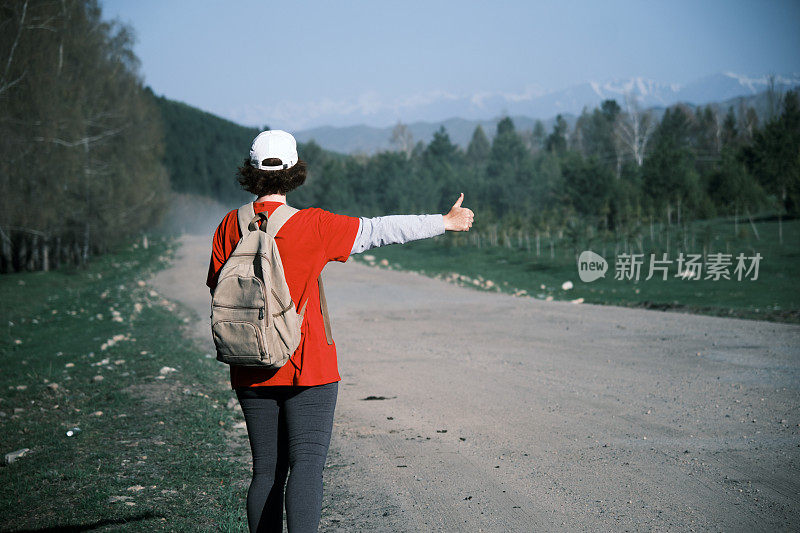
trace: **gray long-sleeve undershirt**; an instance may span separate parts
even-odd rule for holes
[[[400,243],[400,244],[415,240],[433,237],[445,233],[443,215],[438,214],[430,215],[393,215],[369,218],[361,217],[359,228],[352,250],[351,254],[361,253],[372,248],[390,244]]]

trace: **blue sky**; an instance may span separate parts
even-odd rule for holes
[[[156,92],[249,125],[267,124],[288,129],[321,125],[358,110],[362,112],[399,102],[414,105],[435,100],[437,95],[514,94],[549,92],[587,81],[640,76],[665,83],[687,83],[705,75],[729,71],[752,76],[800,73],[800,1],[606,1],[517,2],[363,1],[314,2],[131,0],[101,0],[105,18],[115,18],[134,27],[144,80]]]

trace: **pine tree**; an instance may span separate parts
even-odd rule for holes
[[[567,147],[568,126],[562,115],[557,115],[552,132],[547,138],[545,145],[547,151],[560,155],[566,151]]]
[[[491,146],[487,137],[482,127],[479,124],[475,129],[468,147],[466,155],[469,162],[474,165],[478,165],[485,162],[491,150]]]
[[[743,149],[743,160],[752,174],[757,177],[758,181],[767,192],[775,196],[781,209],[792,214],[800,211],[800,154],[800,108],[797,91],[789,91],[782,99],[783,110],[781,114],[766,124],[764,128],[755,132],[752,145]]]

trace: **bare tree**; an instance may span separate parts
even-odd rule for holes
[[[586,106],[584,107],[581,114],[577,120],[570,139],[569,140],[569,146],[578,151],[584,156],[588,156],[584,140],[585,134],[585,130],[590,119]]]
[[[19,13],[15,12],[3,22],[1,27],[3,31],[9,31],[8,25],[16,24],[16,29],[13,40],[8,48],[8,53],[5,59],[5,64],[3,72],[0,78],[0,96],[22,80],[25,74],[25,70],[16,77],[10,75],[14,56],[27,23],[26,19],[28,4],[27,0],[20,6]],[[8,8],[14,7],[12,3]]]
[[[392,146],[396,147],[397,151],[405,153],[407,157],[410,156],[414,148],[413,137],[408,127],[400,121],[398,121],[397,125],[393,128],[390,140]]]
[[[775,74],[770,74],[767,79],[767,88],[766,92],[767,102],[767,112],[766,123],[771,121],[779,116],[783,105],[783,93],[776,83],[776,78]]]
[[[759,125],[759,120],[758,115],[754,108],[746,105],[744,98],[740,98],[738,102],[737,127],[744,142],[751,142],[755,131]]]
[[[618,157],[618,166],[621,162],[621,158],[627,155],[633,158],[637,165],[642,166],[648,143],[656,127],[656,123],[650,111],[642,111],[635,96],[631,93],[625,93],[625,112],[619,114],[615,125],[615,141]]]

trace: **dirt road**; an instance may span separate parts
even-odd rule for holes
[[[767,531],[800,529],[800,330],[798,326],[622,308],[541,301],[465,289],[414,274],[380,270],[352,263],[326,266],[325,281],[342,378],[325,484],[322,531],[541,531],[660,530]],[[198,337],[211,348],[208,320],[209,296],[204,284],[209,254],[209,237],[185,237],[178,262],[155,280],[163,293],[198,310]]]

